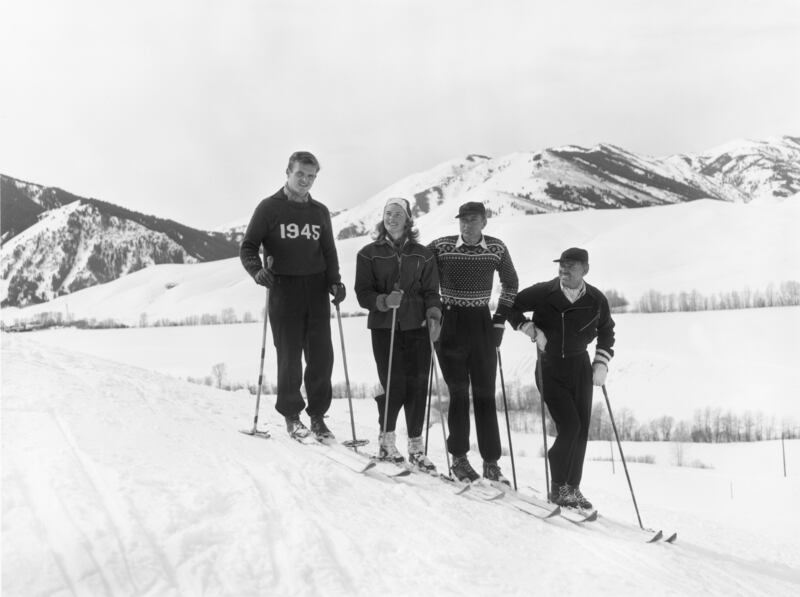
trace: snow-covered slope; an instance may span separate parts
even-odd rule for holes
[[[800,281],[800,247],[796,230],[800,217],[800,202],[790,201],[747,204],[707,200],[631,210],[587,210],[546,214],[529,218],[504,215],[491,218],[485,232],[502,238],[509,248],[523,286],[554,277],[557,271],[552,261],[568,246],[583,246],[590,251],[591,270],[587,279],[604,290],[615,289],[632,303],[652,289],[666,294],[696,291],[708,294],[731,291],[778,289],[783,281]],[[54,312],[79,318],[111,319],[137,326],[143,313],[150,322],[164,318],[180,321],[190,316],[219,315],[223,309],[233,309],[240,319],[248,312],[257,317],[263,303],[263,290],[255,285],[235,258],[200,264],[184,265],[162,265],[142,270],[111,282],[19,310],[6,308],[1,313],[4,322],[13,323],[15,319],[33,319],[37,313]],[[357,251],[370,239],[361,237],[337,242],[343,279],[350,292],[341,309],[346,313],[362,312],[352,292]],[[418,220],[422,242],[428,242],[441,235],[457,233],[457,223],[450,211],[439,209]]]
[[[645,545],[633,531],[615,530],[614,521],[631,529],[636,521],[623,475],[613,475],[607,462],[588,461],[586,478],[607,520],[585,528],[560,520],[544,523],[500,504],[478,503],[456,496],[444,483],[423,488],[359,476],[325,458],[320,448],[292,443],[275,423],[271,440],[255,439],[236,432],[252,421],[253,398],[195,386],[144,370],[55,348],[44,348],[29,337],[3,336],[2,595],[295,595],[299,596],[410,595],[741,595],[786,596],[800,592],[800,559],[796,521],[790,515],[798,496],[798,477],[783,478],[777,473],[724,472],[630,463],[644,524],[679,530],[678,544]],[[541,457],[518,435],[518,474],[522,484],[541,484]],[[335,401],[329,425],[337,431],[349,429],[346,401]],[[367,434],[374,426],[374,405],[360,401],[358,434]],[[431,456],[442,467],[441,435],[431,429]],[[262,405],[263,420],[276,419],[269,397]],[[788,442],[789,458],[798,458],[798,442]],[[770,508],[762,508],[764,494],[770,495]]]

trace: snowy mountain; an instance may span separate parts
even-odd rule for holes
[[[672,161],[681,159],[703,175],[734,194],[738,193],[742,201],[761,200],[768,200],[775,197],[787,198],[797,194],[800,189],[800,137],[786,136],[765,141],[742,140],[726,144],[697,156],[675,156]]]
[[[478,200],[486,205],[496,233],[506,232],[497,227],[505,216],[526,228],[521,248],[540,230],[541,221],[515,216],[606,209],[673,205],[706,198],[732,203],[767,202],[800,194],[800,139],[788,136],[764,141],[738,141],[696,156],[682,155],[658,158],[643,157],[606,143],[590,148],[568,146],[493,158],[475,154],[453,160],[400,180],[360,204],[332,215],[334,230],[338,240],[363,239],[374,229],[388,196],[408,197],[417,225],[427,239],[454,232],[453,219],[461,202]],[[153,264],[209,261],[236,256],[249,217],[235,221],[215,232],[203,232],[169,221],[141,214],[97,200],[80,198],[63,191],[0,176],[2,207],[2,293],[4,306],[24,306],[49,300],[95,284],[106,282]]]
[[[78,197],[60,190],[24,182],[0,175],[3,241],[0,263],[3,286],[3,306],[21,306],[44,302],[89,286],[110,281],[128,273],[156,264],[169,263],[192,263],[231,257],[238,253],[238,244],[219,233],[203,232],[174,222],[139,213],[102,201]]]
[[[410,176],[390,186],[356,207],[346,210],[334,218],[334,227],[339,240],[368,234],[379,220],[385,200],[395,195],[409,198],[413,215],[419,221],[443,208],[452,219],[463,201],[483,202],[491,215],[509,214],[526,215],[588,209],[623,208],[673,204],[704,198],[741,202],[770,197],[784,198],[800,191],[800,143],[797,138],[783,137],[761,142],[739,141],[698,156],[685,155],[656,158],[641,156],[612,145],[602,144],[589,148],[573,146],[518,153],[496,158],[474,155],[444,163],[430,170]]]

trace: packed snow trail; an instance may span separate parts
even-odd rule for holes
[[[644,546],[626,535],[535,519],[521,512],[456,496],[449,485],[419,487],[357,474],[289,438],[277,423],[271,399],[262,404],[262,420],[272,422],[274,438],[263,440],[237,433],[252,418],[253,398],[187,383],[153,372],[37,343],[34,336],[2,335],[3,596],[72,595],[527,595],[532,592],[542,595],[787,595],[800,593],[800,572],[785,565],[690,544]],[[330,426],[336,431],[347,429],[346,401],[335,401]]]

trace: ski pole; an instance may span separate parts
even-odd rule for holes
[[[443,437],[448,473],[450,472],[450,465],[449,452],[447,448],[447,440],[444,416],[441,403],[441,390],[438,373],[436,368],[437,364],[436,355],[433,341],[431,340],[432,361],[431,362],[433,374],[435,380],[437,391],[437,406],[439,411]]]
[[[387,381],[385,391],[385,405],[384,410],[383,433],[385,435],[387,431],[388,419],[388,412],[390,393],[391,377],[393,358],[393,351],[395,335],[396,322],[398,307],[392,307],[392,319],[390,337],[389,358],[387,376]]]
[[[260,405],[260,401],[262,390],[264,362],[265,358],[266,337],[268,324],[268,314],[270,290],[267,287],[266,294],[264,316],[264,320],[261,349],[257,396],[252,430],[241,430],[242,433],[255,436],[260,435],[264,437],[269,437],[269,432],[265,430],[260,432],[257,429]]]
[[[429,385],[426,406],[427,411],[426,416],[425,443],[425,449],[424,453],[427,455],[428,440],[429,436],[430,423],[431,401],[432,396],[433,378],[433,357],[431,357],[429,368]]]
[[[346,386],[346,392],[348,401],[352,434],[352,441],[346,441],[342,444],[348,447],[352,447],[354,451],[357,451],[357,447],[368,444],[368,440],[362,439],[356,439],[351,391],[346,356],[344,337],[339,304],[335,305],[341,343],[342,357]]]
[[[540,397],[541,415],[544,455],[544,462],[546,478],[546,487],[548,499],[550,495],[550,485],[549,466],[546,427],[546,419],[544,398],[543,377],[541,365],[540,352],[537,346],[536,374],[538,381]]]
[[[502,363],[499,347],[496,347],[497,359],[500,375],[501,384],[506,422],[509,446],[509,451],[512,467],[512,475],[514,483],[514,489],[517,490],[517,484],[512,442],[507,402]]]
[[[644,530],[635,496],[623,451],[612,412],[609,397],[605,385],[602,385],[602,389],[608,410],[613,430],[615,435],[624,469],[631,494],[638,521],[640,528]]]

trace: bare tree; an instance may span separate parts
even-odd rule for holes
[[[223,382],[226,377],[226,367],[225,363],[218,363],[212,366],[212,374],[218,388],[222,388]]]

